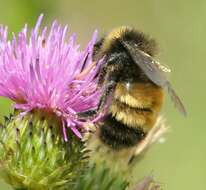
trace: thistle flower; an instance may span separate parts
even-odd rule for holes
[[[46,26],[41,32],[39,28],[43,17],[41,14],[35,26],[31,31],[29,36],[27,26],[24,27],[17,37],[14,34],[11,40],[7,39],[8,34],[7,27],[0,26],[0,95],[8,98],[14,101],[15,112],[5,119],[4,125],[0,125],[0,176],[7,182],[12,185],[14,189],[22,190],[76,190],[91,189],[114,190],[112,189],[124,190],[128,187],[128,183],[124,176],[115,174],[107,163],[95,163],[95,158],[100,161],[104,161],[104,154],[110,153],[103,146],[100,150],[103,154],[93,149],[93,145],[97,146],[95,138],[91,143],[88,141],[86,149],[83,141],[80,140],[82,130],[87,130],[88,125],[79,120],[75,113],[95,108],[98,103],[101,91],[97,89],[97,73],[102,62],[96,63],[92,63],[92,53],[97,34],[96,31],[91,40],[84,51],[79,51],[79,46],[75,42],[75,34],[71,35],[67,40],[67,27],[63,27],[54,21],[49,32]],[[150,133],[145,140],[135,150],[130,151],[138,155],[150,145],[159,139],[159,138],[165,130],[162,124],[157,123],[156,127]],[[138,190],[152,190],[154,186],[145,186],[138,184]],[[91,165],[88,164],[88,151],[91,147],[92,155]],[[123,159],[123,163],[127,165],[128,162]],[[102,116],[98,116],[93,120],[97,120]],[[121,172],[118,167],[117,173]]]
[[[78,129],[81,125],[81,121],[78,120],[75,113],[90,109],[96,106],[98,101],[99,93],[96,89],[96,83],[95,78],[98,67],[93,67],[91,56],[97,33],[96,31],[84,52],[79,50],[79,46],[75,42],[76,35],[72,34],[68,40],[66,36],[67,32],[67,26],[63,27],[54,21],[49,32],[45,26],[40,34],[39,29],[43,16],[42,14],[38,19],[35,28],[31,30],[30,38],[28,35],[27,26],[24,27],[16,38],[14,34],[11,41],[7,40],[7,27],[0,27],[0,95],[9,98],[15,102],[14,107],[17,109],[22,110],[22,116],[34,109],[43,109],[54,113],[61,118],[63,126],[65,140],[67,140],[66,127],[70,128],[77,136],[82,137]]]
[[[40,26],[43,16],[41,15],[38,20],[35,27],[31,31],[29,37],[26,25],[16,38],[15,34],[11,40],[7,40],[7,27],[0,26],[0,95],[8,98],[14,101],[14,105],[15,111],[5,122],[0,129],[0,175],[10,184],[16,189],[47,190],[53,190],[64,189],[68,186],[73,186],[75,182],[83,173],[87,165],[86,154],[83,142],[77,137],[81,137],[81,132],[84,128],[81,121],[76,117],[76,113],[96,107],[100,93],[96,88],[96,79],[99,63],[94,66],[92,62],[92,51],[96,38],[97,33],[95,32],[91,40],[84,51],[80,51],[79,46],[75,42],[75,34],[71,35],[67,40],[67,27],[63,27],[54,21],[49,32],[46,26],[40,33]]]

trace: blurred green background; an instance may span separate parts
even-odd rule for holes
[[[205,59],[206,49],[205,45],[206,39],[206,0],[195,1],[189,0],[146,0],[142,1],[138,0],[129,0],[125,1],[115,0],[105,0],[101,1],[95,0],[77,0],[73,1],[67,0],[17,0],[0,1],[0,23],[8,25],[10,31],[18,32],[25,23],[33,26],[39,14],[45,13],[44,23],[48,24],[54,19],[58,19],[61,23],[68,24],[71,31],[77,32],[79,42],[84,45],[90,38],[94,29],[98,29],[101,34],[110,30],[114,27],[121,25],[131,25],[151,35],[158,41],[160,51],[158,58],[161,62],[170,67],[173,71],[170,78],[178,93],[182,98],[188,110],[188,117],[185,119],[175,110],[171,102],[167,99],[163,112],[170,127],[170,131],[167,135],[167,140],[164,144],[155,146],[148,152],[143,160],[136,166],[137,174],[133,177],[138,179],[152,172],[160,183],[163,184],[164,190],[183,190],[206,189],[206,153],[205,149],[206,143],[206,128],[204,128],[204,107],[206,95],[205,84],[206,80],[205,73]],[[0,118],[9,113],[10,102],[2,98],[0,100]],[[1,181],[0,190],[7,190],[12,189]]]

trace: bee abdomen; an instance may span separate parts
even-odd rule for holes
[[[126,125],[116,120],[110,113],[105,119],[103,124],[101,125],[100,130],[100,139],[106,144],[112,148],[118,150],[124,148],[128,148],[133,146],[140,142],[146,135],[142,128],[138,127],[134,128],[129,127]]]
[[[135,108],[131,107],[126,104],[121,102],[118,100],[113,100],[113,104],[111,105],[110,109],[112,116],[116,118],[116,120],[132,128],[141,128],[146,132],[148,132],[153,126],[157,118],[157,114],[154,113],[152,109],[152,107],[144,108]]]

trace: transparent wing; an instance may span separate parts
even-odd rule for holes
[[[183,104],[178,96],[174,90],[171,85],[172,84],[168,82],[167,85],[168,94],[170,95],[171,99],[173,102],[175,106],[180,112],[181,113],[185,116],[187,116],[187,113],[185,108]]]
[[[186,110],[183,104],[180,99],[177,95],[171,84],[167,79],[166,74],[165,76],[164,72],[159,65],[159,63],[152,59],[152,57],[145,53],[133,47],[135,46],[133,45],[128,42],[122,41],[122,44],[128,52],[135,63],[139,66],[149,79],[155,83],[157,85],[168,90],[168,93],[176,108],[185,116],[186,116]]]
[[[159,69],[158,65],[150,56],[143,52],[136,49],[135,49],[133,45],[127,42],[122,42],[123,46],[125,47],[135,63],[142,69],[149,79],[155,83],[157,85],[163,87],[167,84],[167,79],[164,73]]]

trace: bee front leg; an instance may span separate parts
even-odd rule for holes
[[[117,57],[114,58],[112,58],[108,63],[107,61],[106,66],[103,67],[100,73],[98,84],[98,85],[102,85],[103,82],[105,85],[104,90],[100,98],[98,105],[96,109],[86,110],[88,111],[81,112],[77,114],[80,119],[82,119],[87,120],[87,119],[95,117],[98,114],[104,109],[106,104],[107,104],[108,96],[109,98],[111,94],[112,95],[116,87],[118,79],[119,79],[119,74],[118,69],[119,71],[121,67],[119,65],[118,67],[115,65]]]
[[[115,89],[117,82],[115,81],[112,81],[108,82],[102,95],[100,98],[100,100],[97,108],[97,112],[101,112],[105,106],[107,102],[108,98],[108,96],[109,98],[111,94],[112,95]]]
[[[85,120],[93,117],[98,114],[96,113],[98,112],[97,109],[93,109],[95,110],[88,110],[83,112],[79,112],[77,115],[79,119],[82,119]]]
[[[105,89],[100,98],[99,104],[98,105],[96,109],[89,110],[82,112],[81,112],[77,114],[80,119],[82,119],[87,120],[87,119],[95,117],[95,116],[101,112],[102,112],[105,107],[105,106],[107,103],[108,97],[112,94],[113,94],[115,88],[117,83],[115,82],[117,81],[111,81],[107,83]]]

